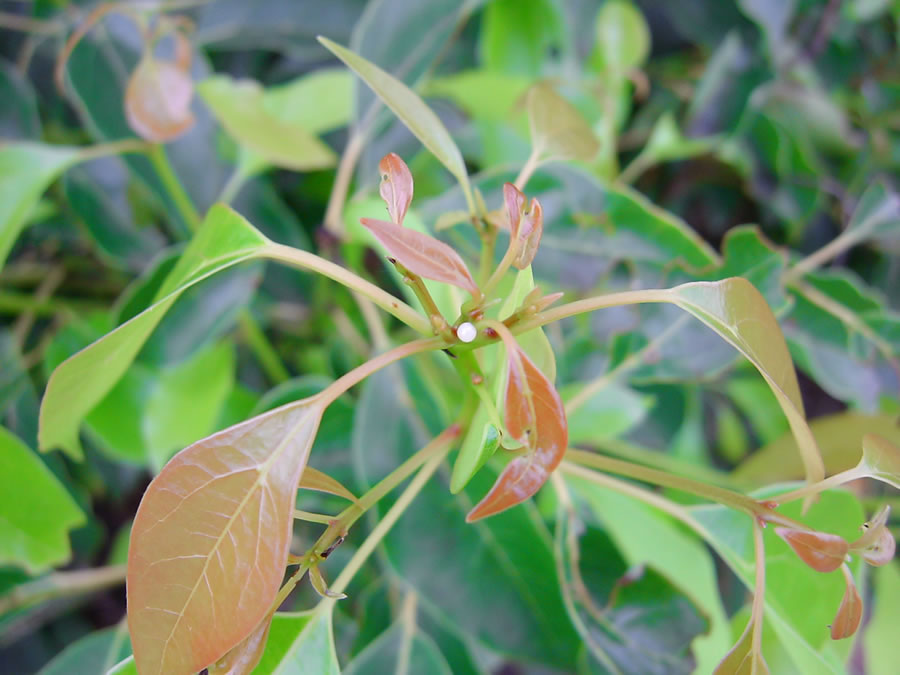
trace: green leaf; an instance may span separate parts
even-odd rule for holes
[[[282,122],[303,129],[312,134],[322,134],[347,125],[353,117],[353,76],[343,68],[323,68],[314,71],[286,83],[267,88],[264,93],[262,103],[268,113]]]
[[[437,159],[455,176],[466,190],[468,186],[468,176],[461,153],[446,128],[434,112],[424,103],[420,97],[399,80],[355,53],[323,37],[318,37],[320,42],[363,79],[381,99]]]
[[[527,98],[527,106],[532,143],[535,155],[544,160],[573,160],[589,161],[594,158],[599,149],[599,144],[591,127],[578,110],[547,84],[537,84],[528,91]]]
[[[874,605],[871,617],[863,630],[862,640],[865,650],[865,661],[870,675],[890,675],[896,667],[896,627],[900,621],[900,609],[896,600],[900,595],[900,569],[894,564],[879,567],[874,572]]]
[[[229,133],[240,143],[274,165],[299,171],[326,168],[335,165],[336,156],[331,149],[298,123],[270,113],[270,107],[266,105],[264,91],[255,80],[236,80],[226,75],[216,75],[197,84],[197,90]]]
[[[416,626],[414,616],[410,626],[401,615],[395,623],[369,644],[342,670],[345,675],[368,675],[372,673],[400,673],[404,672],[440,675],[452,675],[452,671],[434,641],[425,633]]]
[[[291,539],[297,488],[327,401],[314,397],[284,406],[196,442],[176,455],[147,488],[132,526],[127,577],[128,623],[137,664],[146,673],[195,672],[218,660],[240,643],[269,615],[283,578]]]
[[[155,385],[146,402],[142,422],[142,432],[149,455],[150,463],[158,472],[174,452],[213,432],[221,409],[234,384],[235,355],[233,346],[224,342],[211,348],[199,352],[191,359],[175,367],[161,371],[155,381]],[[186,410],[191,410],[189,415],[184,414]]]
[[[467,115],[476,119],[503,122],[509,120],[515,113],[516,104],[528,90],[530,79],[526,77],[479,69],[458,72],[430,79],[425,86],[424,95],[446,98],[451,100],[465,111]],[[497,6],[496,2],[489,6],[488,11]]]
[[[35,139],[39,137],[41,132],[41,127],[35,94],[31,83],[23,72],[11,63],[5,60],[0,60],[0,99],[6,103],[0,111],[0,138],[9,139],[15,138],[26,139]]]
[[[65,169],[79,160],[79,149],[70,147],[45,145],[38,143],[20,142],[6,144],[0,147],[0,194],[5,195],[0,204],[0,268],[4,264],[12,247],[26,223],[29,215],[46,189]]]
[[[546,0],[496,0],[488,5],[484,12],[479,40],[479,49],[482,62],[487,70],[527,76],[533,78],[539,76],[548,62],[547,54],[554,50],[559,51],[567,48],[561,15],[555,4]]]
[[[265,650],[259,663],[253,671],[253,675],[299,675],[309,673],[319,675],[336,675],[341,672],[335,651],[332,623],[332,602],[322,602],[315,610],[295,613],[276,613],[273,618]]]
[[[68,561],[71,555],[68,531],[87,522],[84,514],[69,494],[38,456],[17,437],[0,426],[0,512],[4,515],[0,520],[0,563],[21,566],[30,574],[35,574]]]
[[[80,458],[82,453],[78,439],[78,428],[83,418],[110,390],[127,369],[148,337],[167,311],[186,288],[228,267],[258,256],[267,243],[266,239],[235,212],[223,205],[211,209],[203,225],[161,287],[154,304],[101,339],[64,362],[52,374],[42,403],[39,436],[40,447],[44,451],[59,447],[75,458]]]
[[[840,575],[815,573],[806,566],[775,533],[772,527],[765,530],[766,569],[766,621],[770,622],[799,672],[843,672],[828,653],[831,640],[828,626],[833,620],[844,593],[844,582]],[[750,518],[725,507],[714,505],[688,508],[690,516],[704,532],[707,540],[744,583],[752,587],[754,580],[754,550],[752,540],[752,522]],[[844,491],[825,491],[803,517],[803,522],[811,528],[836,534],[851,539],[857,535],[859,526],[865,519],[861,506],[853,495]],[[800,518],[801,506],[799,502],[782,505],[778,511],[791,518]],[[763,500],[776,492],[772,490],[753,495]],[[857,557],[850,565],[857,573],[862,565]]]
[[[863,193],[858,202],[847,228],[847,234],[852,233],[853,240],[860,241],[873,238],[881,240],[897,242],[897,227],[900,223],[900,196],[882,180],[877,180]]]
[[[613,383],[606,386],[592,394],[583,402],[573,409],[568,404],[585,386],[580,383],[573,383],[562,388],[559,393],[567,404],[567,414],[570,445],[595,442],[621,436],[644,420],[653,403],[653,397],[639,394],[629,387]]]
[[[467,512],[490,488],[498,474],[490,464],[476,474],[460,495],[449,495],[445,481],[431,480],[418,496],[414,507],[408,510],[389,533],[384,544],[391,571],[417,592],[423,603],[440,608],[443,617],[454,630],[503,653],[571,671],[580,641],[564,609],[556,577],[551,539],[532,501],[471,526],[463,522]],[[401,403],[407,395],[401,367],[388,367],[367,380],[355,415],[353,447],[354,462],[362,491],[379,480],[430,438],[416,413]],[[433,410],[434,403],[420,395],[415,398],[424,411]],[[382,515],[390,503],[379,503]]]
[[[782,407],[798,443],[798,448],[806,469],[807,480],[814,482],[824,478],[824,467],[814,438],[806,422],[802,400],[792,361],[777,321],[759,291],[747,280],[737,277],[717,282],[702,282],[685,284],[667,292],[673,302],[702,321],[747,357],[765,378]]]
[[[695,636],[690,647],[697,658],[697,672],[711,672],[731,644],[731,636],[717,583],[717,576],[713,560],[703,544],[685,531],[671,518],[640,502],[609,490],[601,489],[581,479],[570,477],[566,479],[589,506],[596,519],[601,523],[630,568],[640,565],[647,565],[668,581],[696,605],[709,623],[709,633]]]
[[[113,265],[140,271],[162,246],[165,240],[153,226],[139,221],[140,217],[129,201],[128,194],[130,178],[126,166],[119,158],[109,157],[91,161],[67,171],[63,177],[62,183],[67,202],[74,212],[101,254]]]
[[[625,72],[632,68],[639,68],[645,63],[650,51],[650,30],[640,10],[628,0],[610,0],[602,5],[596,19],[596,55],[605,68],[621,73]]]
[[[104,674],[115,664],[126,657],[131,652],[127,632],[118,626],[89,633],[66,647],[39,671],[38,675],[93,675]]]

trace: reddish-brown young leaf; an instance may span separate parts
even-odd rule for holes
[[[340,482],[324,473],[311,467],[307,466],[302,475],[299,486],[302,489],[308,489],[323,492],[345,498],[352,502],[356,502],[357,498],[344,486]]]
[[[527,198],[516,186],[511,183],[505,183],[503,187],[503,192],[507,218],[504,222],[501,218],[498,222],[502,223],[504,229],[508,229],[513,237],[517,237],[522,216],[527,204]]]
[[[194,673],[220,659],[249,636],[272,609],[287,563],[296,492],[323,410],[322,402],[315,397],[292,403],[200,440],[175,456],[149,485],[137,513],[131,533],[127,575],[128,622],[137,669],[143,675],[177,675]]]
[[[411,272],[422,277],[451,284],[470,292],[474,296],[479,294],[478,288],[461,257],[449,246],[429,235],[382,220],[364,218],[360,221],[371,231],[392,256]]]
[[[842,568],[846,585],[845,592],[834,621],[831,626],[831,639],[838,640],[852,636],[856,631],[860,623],[863,607],[862,601],[849,568],[845,564]]]
[[[819,532],[809,532],[784,528],[775,528],[776,532],[795,552],[807,565],[819,572],[832,572],[843,564],[849,550],[849,543],[838,535]]]
[[[519,230],[520,248],[513,262],[516,268],[522,270],[531,264],[537,252],[542,235],[543,225],[542,207],[536,198],[532,198],[529,210],[522,215]]]
[[[534,495],[561,461],[566,449],[568,438],[567,423],[563,404],[554,386],[518,345],[510,334],[502,334],[507,349],[508,375],[504,404],[504,422],[510,435],[525,446],[526,453],[516,458],[506,467],[488,493],[468,514],[466,520],[470,522],[492,515],[514,506]]]
[[[193,82],[188,70],[183,70],[173,63],[156,59],[151,55],[145,55],[130,76],[125,95],[125,112],[130,127],[142,139],[153,142],[165,142],[175,139],[194,125],[194,116],[190,108],[193,95]]]
[[[241,675],[252,672],[264,653],[272,621],[272,615],[270,612],[260,623],[245,639],[207,669],[210,675]]]
[[[386,203],[392,221],[397,225],[401,225],[412,200],[413,194],[413,178],[405,162],[396,153],[389,153],[381,159],[379,164],[382,180],[380,187],[380,195]]]

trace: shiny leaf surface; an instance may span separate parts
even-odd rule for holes
[[[128,621],[137,665],[142,673],[185,673],[197,671],[219,659],[248,636],[270,610],[283,576],[291,537],[295,495],[324,407],[316,397],[290,404],[223,431],[186,448],[174,458],[148,487],[137,513],[131,533],[127,579]]]
[[[175,301],[188,287],[226,268],[254,257],[263,249],[267,240],[241,217],[227,207],[221,206],[212,209],[195,237],[163,284],[153,305],[102,338],[65,361],[52,373],[41,407],[39,438],[41,451],[60,447],[76,459],[81,457],[78,429],[83,418],[112,388],[128,368],[152,331]]]
[[[426,234],[386,221],[369,218],[362,218],[361,223],[370,230],[394,258],[410,271],[424,278],[451,284],[469,292],[474,296],[480,292],[465,263],[456,251],[446,244]]]
[[[515,506],[536,493],[562,459],[568,442],[567,423],[563,404],[554,386],[511,337],[504,336],[508,362],[508,372],[504,403],[504,422],[510,435],[525,447],[525,454],[512,460],[503,471],[490,491],[467,515],[466,522],[473,522]]]
[[[849,543],[840,536],[821,532],[807,532],[779,527],[775,529],[776,533],[787,542],[798,556],[809,566],[813,569],[820,572],[831,572],[837,569],[843,564],[849,550]]]
[[[440,162],[463,184],[468,184],[468,177],[461,153],[446,128],[434,112],[424,103],[420,97],[399,80],[354,52],[323,37],[319,37],[319,41],[357,74],[381,99]]]

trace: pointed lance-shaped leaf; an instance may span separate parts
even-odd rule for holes
[[[371,231],[392,256],[411,272],[425,278],[451,284],[466,290],[474,296],[479,295],[479,290],[460,255],[448,245],[426,234],[385,221],[363,217],[360,222]]]
[[[502,334],[507,351],[508,373],[504,404],[504,423],[510,435],[525,446],[526,452],[508,464],[488,493],[468,514],[466,520],[470,522],[492,515],[517,505],[537,492],[562,459],[568,442],[568,428],[563,404],[554,386],[518,345],[506,330]]]
[[[193,673],[208,667],[246,639],[270,612],[283,577],[291,536],[296,492],[324,407],[318,396],[286,405],[199,441],[177,454],[150,484],[139,507],[131,533],[127,577],[128,623],[138,671],[150,675]]]
[[[356,502],[357,498],[345,486],[335,479],[325,473],[308,466],[304,470],[298,488],[307,489],[323,492],[345,498],[352,502]]]
[[[401,225],[412,200],[413,194],[413,178],[406,163],[395,153],[389,153],[381,159],[379,166],[382,179],[380,187],[380,195],[386,203],[392,221],[397,225]]]
[[[844,595],[835,618],[831,626],[831,639],[838,640],[852,636],[856,631],[860,623],[862,614],[863,604],[852,575],[848,566],[844,565],[841,569],[844,575],[846,586]]]
[[[879,531],[885,528],[889,519],[891,508],[886,504],[878,511],[872,519],[861,526],[863,533],[858,539],[850,543],[850,550],[859,550],[864,549],[876,542],[880,536]]]
[[[518,269],[522,270],[528,267],[532,262],[537,252],[542,235],[543,225],[542,207],[536,198],[533,198],[528,212],[524,213],[520,225],[520,248],[512,264]]]
[[[828,533],[803,531],[780,527],[774,530],[780,536],[808,566],[819,572],[831,572],[839,568],[845,561],[849,548],[848,542],[838,535]]]

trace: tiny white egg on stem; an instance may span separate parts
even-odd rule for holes
[[[456,333],[459,340],[464,343],[469,343],[474,341],[477,335],[477,330],[473,324],[469,322],[464,322],[458,326]]]

